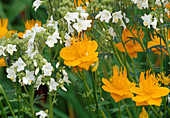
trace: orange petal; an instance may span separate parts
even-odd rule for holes
[[[76,66],[80,64],[81,63],[80,59],[75,59],[77,60],[65,60],[64,63],[65,65],[70,66]]]
[[[111,97],[116,101],[114,102],[118,102],[123,99],[123,97],[119,95],[112,93],[111,92]]]
[[[138,96],[132,97],[133,102],[134,101],[139,102],[143,102],[149,99],[149,96],[145,95],[146,96],[142,96],[136,95]]]
[[[164,87],[159,87],[159,89],[155,90],[155,94],[152,95],[152,98],[156,98],[168,95],[170,91],[168,88]]]
[[[161,105],[162,99],[160,98],[154,98],[156,99],[152,98],[150,100],[149,98],[146,102],[150,105],[153,105],[160,106],[160,103]]]
[[[74,60],[80,57],[78,56],[77,52],[77,50],[76,52],[73,46],[71,47],[65,47],[61,49],[60,53],[60,57],[61,57],[66,60]]]

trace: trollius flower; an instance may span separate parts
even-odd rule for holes
[[[119,72],[119,68],[115,65],[113,68],[113,75],[110,79],[110,81],[109,81],[106,79],[102,78],[102,82],[106,85],[103,85],[102,87],[105,91],[110,92],[111,97],[116,101],[114,102],[119,102],[121,100],[125,98],[130,98],[134,96],[130,91],[131,88],[135,86],[135,83],[131,83],[128,79],[127,76],[127,72],[125,68],[124,67],[124,71],[123,72],[122,67],[120,73]]]
[[[77,42],[75,41],[75,37],[73,37],[73,41],[70,45],[69,47],[65,47],[61,49],[60,54],[60,58],[61,56],[64,60],[64,64],[68,66],[77,66],[81,68],[83,68],[87,70],[89,69],[90,65],[97,61],[98,61],[98,52],[94,52],[96,51],[98,46],[97,42],[93,40],[94,41],[89,41],[87,37],[84,32],[84,38],[83,38],[82,34],[80,39],[79,36],[76,38]]]
[[[122,43],[117,43],[116,46],[121,52],[126,52],[127,49],[127,51],[129,54],[131,58],[137,58],[137,52],[143,52],[143,50],[140,44],[135,40],[135,41],[129,38],[132,38],[138,37],[138,33],[136,32],[138,32],[134,27],[131,31],[131,33],[127,28],[123,30],[122,37],[123,42],[124,42],[126,50],[125,50]],[[139,34],[139,39],[142,40],[144,36],[144,31],[143,33],[142,29],[140,29]],[[134,36],[135,34],[135,37]]]
[[[160,106],[162,100],[161,97],[164,96],[168,95],[169,93],[169,89],[165,87],[160,87],[160,84],[157,82],[159,81],[155,76],[155,74],[150,74],[150,71],[147,71],[146,74],[146,80],[144,76],[144,72],[141,73],[139,83],[139,87],[135,87],[131,89],[131,92],[136,93],[134,94],[138,94],[136,96],[131,99],[134,100],[136,102],[136,106],[147,105],[153,105]]]

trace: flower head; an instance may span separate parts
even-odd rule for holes
[[[27,85],[31,85],[32,81],[34,82],[35,80],[34,71],[32,71],[26,70],[26,75],[27,76],[23,77],[23,84]]]
[[[83,38],[82,34],[80,39],[79,36],[76,38],[77,42],[75,42],[75,37],[73,37],[73,41],[71,46],[71,43],[70,46],[62,48],[60,52],[60,58],[61,56],[64,60],[64,64],[68,66],[80,66],[78,67],[83,68],[87,70],[89,69],[90,65],[97,61],[98,61],[98,52],[94,52],[98,49],[97,48],[98,45],[96,41],[88,41],[88,39],[86,35],[84,33],[84,38]]]
[[[148,115],[144,107],[143,106],[142,111],[139,115],[139,118],[148,118]]]
[[[17,61],[13,64],[15,68],[16,66],[17,68],[17,72],[19,72],[23,70],[24,70],[24,68],[26,65],[22,59],[22,58],[19,57],[18,60],[19,61]]]
[[[106,10],[101,11],[103,12],[99,12],[98,16],[97,14],[95,18],[96,19],[100,17],[100,21],[104,21],[108,23],[111,17],[112,17],[110,12]]]
[[[39,116],[39,118],[44,118],[48,116],[48,114],[44,111],[40,110],[42,111],[37,112],[36,115],[37,116]]]
[[[13,34],[17,32],[13,30],[9,31],[8,31],[7,27],[8,23],[8,19],[0,19],[0,38],[1,40],[4,36],[9,37],[11,37],[11,34]]]
[[[148,26],[149,30],[150,28],[151,23],[152,25],[152,15],[150,13],[149,15],[143,14],[145,15],[140,17],[145,21],[143,22],[144,26]]]
[[[131,33],[127,28],[123,30],[122,39],[125,45],[125,46],[126,50],[125,50],[122,43],[117,43],[116,46],[121,52],[126,52],[127,49],[127,51],[129,54],[131,58],[137,58],[137,52],[143,52],[143,50],[141,46],[136,40],[130,39],[131,38],[132,38],[138,37],[138,33],[136,32],[138,32],[134,27],[131,31]],[[143,33],[142,29],[140,29],[139,34],[139,39],[142,40],[144,36],[144,31]],[[134,36],[135,34],[135,37]]]
[[[161,72],[163,73],[158,74],[158,76],[160,80],[162,83],[163,84],[166,86],[168,86],[170,83],[170,74],[167,76],[165,76],[165,73]]]
[[[10,55],[13,55],[13,52],[16,51],[17,51],[16,46],[17,45],[8,44],[6,50]]]
[[[127,76],[127,72],[125,68],[124,67],[124,72],[121,67],[121,69],[120,73],[119,70],[117,66],[115,65],[113,68],[113,75],[110,79],[110,81],[109,81],[106,79],[102,78],[102,82],[106,85],[103,85],[102,87],[105,91],[110,92],[111,96],[115,101],[115,102],[119,102],[121,100],[125,98],[129,98],[133,97],[133,95],[130,91],[131,88],[135,86],[135,83],[131,83],[128,79]]]
[[[134,100],[136,102],[136,106],[147,105],[153,105],[160,106],[162,100],[161,97],[164,96],[168,95],[169,93],[169,89],[165,87],[160,87],[160,84],[157,82],[160,81],[156,78],[154,73],[152,74],[150,74],[150,71],[146,71],[146,80],[144,75],[145,73],[143,72],[141,73],[139,83],[139,87],[133,87],[131,90],[131,92],[136,93],[134,94],[138,94],[136,96],[131,99]]]
[[[34,10],[37,11],[37,10],[41,4],[43,2],[40,0],[35,0],[33,3],[33,7],[35,7]]]
[[[56,88],[59,84],[56,82],[55,81],[52,77],[49,83],[48,82],[49,88],[50,93],[52,90],[57,90],[57,88]]]
[[[34,28],[36,23],[37,23],[40,28],[41,26],[41,21],[35,20],[35,22],[33,18],[32,20],[27,20],[25,23],[25,27],[26,29],[24,33],[23,32],[19,32],[18,35],[18,37],[23,38],[23,35],[27,33],[26,32],[27,30],[31,30],[33,26]]]

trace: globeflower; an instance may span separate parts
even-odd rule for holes
[[[165,87],[160,87],[159,81],[155,76],[155,74],[150,74],[150,71],[146,71],[146,80],[144,75],[145,73],[143,72],[141,73],[139,81],[139,87],[135,87],[131,88],[131,90],[130,91],[138,95],[134,96],[136,97],[132,97],[132,100],[136,102],[136,106],[147,105],[153,105],[160,106],[162,100],[161,97],[164,96],[168,95],[169,93],[169,89]]]
[[[120,51],[122,52],[126,52],[127,49],[127,51],[129,54],[131,58],[137,58],[137,52],[143,52],[143,50],[140,44],[135,40],[135,42],[133,39],[129,39],[132,38],[138,37],[138,33],[136,32],[138,32],[134,27],[131,31],[131,32],[126,28],[125,30],[124,28],[122,35],[122,39],[124,43],[126,49],[126,51],[124,48],[122,43],[117,43],[116,46],[119,50]],[[143,33],[142,29],[140,29],[139,34],[139,39],[142,40],[144,36],[144,31]],[[134,36],[135,34],[135,37]]]
[[[70,46],[62,48],[60,52],[60,58],[61,56],[64,60],[64,64],[68,66],[77,66],[81,68],[83,68],[87,70],[89,70],[90,65],[93,64],[94,64],[94,62],[98,61],[98,52],[94,52],[96,51],[98,46],[97,42],[93,40],[94,41],[89,41],[87,37],[84,32],[84,39],[82,35],[81,34],[81,38],[77,37],[76,36],[76,40],[75,42],[75,38],[73,35],[73,40],[72,45],[70,40]]]
[[[110,92],[111,97],[116,101],[114,102],[119,102],[121,100],[125,98],[130,98],[134,96],[130,91],[131,88],[134,87],[135,87],[135,83],[131,83],[128,79],[127,76],[127,72],[125,68],[124,67],[124,72],[121,67],[121,71],[119,73],[119,68],[115,65],[113,68],[113,76],[108,80],[110,81],[106,80],[108,79],[102,78],[102,82],[106,85],[103,85],[102,87],[105,91]]]
[[[8,31],[7,27],[8,23],[8,19],[0,19],[0,38],[1,40],[4,36],[8,36],[10,33],[10,37],[12,33],[13,34],[17,32],[13,30]]]
[[[41,26],[41,21],[35,20],[35,22],[33,18],[32,20],[27,20],[25,23],[25,27],[26,29],[24,33],[23,32],[19,32],[18,35],[19,38],[23,38],[23,35],[27,33],[26,32],[27,30],[31,30],[33,26],[34,28],[36,23],[37,23],[40,28]]]

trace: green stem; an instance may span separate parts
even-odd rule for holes
[[[29,86],[30,88],[29,90],[30,94],[30,104],[32,116],[32,118],[35,118],[35,114],[33,106],[34,102],[33,99],[34,101],[34,85]]]
[[[160,117],[159,113],[157,112],[153,106],[150,106],[152,111],[153,111],[154,114],[158,117]]]
[[[148,118],[150,118],[150,104],[148,107]]]
[[[97,110],[98,114],[98,118],[100,118],[100,114],[98,106],[97,92],[97,81],[95,80],[97,80],[96,76],[96,72],[95,70],[95,75],[94,75],[92,71],[92,78],[93,88],[94,94],[96,105]],[[95,78],[93,77],[95,76]]]
[[[118,104],[119,108],[119,118],[121,118],[121,109],[120,100]]]
[[[4,108],[2,102],[2,100],[0,100],[0,105],[2,112],[2,116],[5,118],[7,118]]]
[[[20,102],[19,89],[18,91],[19,84],[20,83],[16,82],[16,88],[17,96],[18,108],[18,118],[20,118],[20,106],[21,106]]]
[[[129,118],[133,118],[131,113],[128,107],[126,107],[126,110],[129,116]],[[123,104],[126,105],[125,101],[123,99]]]
[[[167,111],[166,106],[166,96],[164,96],[164,118],[166,118],[166,109]]]
[[[5,93],[1,85],[0,84],[0,88],[4,96],[7,103],[12,114],[14,118],[16,118],[16,117],[9,102]]]
[[[50,118],[53,118],[53,106],[52,99],[52,95],[53,94],[49,93],[49,106],[50,114]]]

